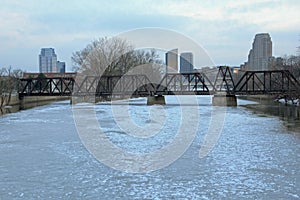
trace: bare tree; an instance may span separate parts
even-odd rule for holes
[[[105,37],[94,41],[87,45],[83,50],[77,51],[72,55],[73,68],[75,71],[79,71],[89,75],[120,75],[124,74],[132,68],[139,65],[150,63],[163,63],[159,59],[159,57],[155,50],[134,50],[133,46],[125,40],[116,37],[110,38]]]
[[[21,69],[17,69],[13,70],[10,66],[9,68],[4,68],[0,69],[0,93],[1,103],[0,107],[7,105],[10,103],[12,94],[17,92],[18,80],[23,74],[23,72]]]

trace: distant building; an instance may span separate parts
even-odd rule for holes
[[[65,62],[57,61],[57,72],[60,73],[65,73],[66,70],[65,69],[66,67]]]
[[[284,63],[283,58],[282,57],[278,57],[274,59],[277,59],[275,61],[275,65],[278,67],[283,67]]]
[[[193,54],[190,52],[184,52],[186,53],[181,53],[180,56],[180,73],[189,73],[193,72]]]
[[[167,67],[166,72],[171,72],[167,69],[170,68],[172,69],[176,71],[174,72],[178,72],[178,49],[174,49],[169,51],[166,54],[166,65]],[[172,72],[172,70],[171,71]]]
[[[269,70],[271,66],[270,65],[270,60],[272,56],[272,43],[270,35],[267,33],[259,33],[261,34],[256,34],[254,40],[252,44],[252,48],[249,52],[248,59],[246,66],[247,70]]]
[[[269,59],[269,63],[270,69],[275,69],[273,70],[278,69],[282,69],[283,67],[283,58],[279,57],[272,57]]]
[[[53,73],[57,72],[57,56],[53,48],[42,48],[39,57],[39,72],[42,73]]]
[[[240,70],[240,67],[239,67],[233,66],[235,67],[231,67],[233,75],[234,74],[238,74]]]
[[[39,57],[39,73],[65,73],[66,69],[66,65],[65,62],[62,62],[57,60],[57,56],[55,53],[55,52],[54,48],[42,48]]]

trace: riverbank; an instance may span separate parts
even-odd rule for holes
[[[69,97],[65,97],[57,96],[59,97],[53,96],[54,97],[44,96],[32,96],[24,97],[21,101],[18,96],[19,95],[12,95],[9,103],[5,102],[4,102],[2,107],[0,107],[0,115],[3,114],[18,112],[20,110],[22,110],[32,108],[38,106],[46,105],[57,101],[68,100],[71,98]],[[0,100],[0,106],[2,103],[0,98]]]
[[[288,130],[296,133],[300,133],[300,111],[299,106],[291,104],[286,104],[278,101],[274,101],[272,97],[255,96],[250,96],[252,97],[239,97],[240,99],[253,101],[257,102],[257,104],[253,104],[243,105],[243,107],[245,107],[250,110],[255,114],[262,117],[272,116],[279,117],[279,118],[283,123],[283,124]]]

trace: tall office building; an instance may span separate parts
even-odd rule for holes
[[[193,54],[190,52],[184,52],[186,53],[181,53],[180,56],[180,73],[189,73],[193,72]]]
[[[247,70],[266,70],[270,69],[270,58],[272,58],[272,43],[270,35],[267,33],[259,33],[261,34],[256,34],[254,40],[252,44],[252,48],[249,53],[248,58],[247,66]]]
[[[174,69],[176,73],[177,71],[178,73],[178,49],[174,49],[169,51],[166,53],[166,65],[167,67],[166,72],[173,72],[171,71],[175,72],[173,71]],[[172,70],[169,69],[168,71],[168,68],[171,68]]]
[[[42,73],[51,73],[58,72],[57,69],[57,56],[53,48],[42,48],[39,57],[39,72]]]
[[[65,62],[57,61],[57,72],[60,73],[65,73],[65,67],[66,69],[65,65]]]

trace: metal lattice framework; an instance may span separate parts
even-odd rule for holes
[[[217,74],[213,82],[208,78],[206,74],[202,72],[188,73],[167,73],[158,84],[152,83],[146,75],[129,75],[103,76],[99,77],[95,76],[75,77],[34,78],[23,78],[19,80],[19,96],[68,96],[72,95],[77,96],[87,96],[110,97],[116,96],[125,97],[160,95],[188,95],[192,94],[201,95],[209,95],[221,92],[233,95],[255,95],[259,94],[295,97],[300,96],[300,83],[289,71],[285,70],[259,71],[246,71],[240,79],[235,83],[229,67],[219,67]]]
[[[298,95],[300,91],[300,85],[298,80],[287,70],[273,70],[271,71],[246,71],[242,77],[239,80],[234,88],[233,92],[234,94],[245,95],[270,94],[271,95]]]
[[[155,91],[155,86],[152,84],[150,82],[146,75],[125,75],[123,76],[119,75],[114,76],[103,76],[99,77],[95,76],[87,76],[80,80],[76,79],[73,95],[78,96],[110,96],[114,95],[121,96],[148,96],[152,94],[150,93]]]
[[[25,78],[19,79],[18,84],[19,95],[20,97],[25,96],[68,96],[72,95],[73,89],[74,84],[75,82],[74,78],[70,77],[58,77],[54,78]]]
[[[207,95],[212,94],[215,90],[215,88],[211,81],[210,81],[204,73],[196,72],[198,73],[169,73],[164,76],[161,81],[155,92],[159,94],[165,95],[172,94],[188,95],[190,94],[203,95]]]
[[[216,77],[214,83],[214,88],[216,92],[225,92],[228,94],[233,94],[233,89],[235,86],[235,85],[231,72],[230,68],[225,66],[220,66]]]

